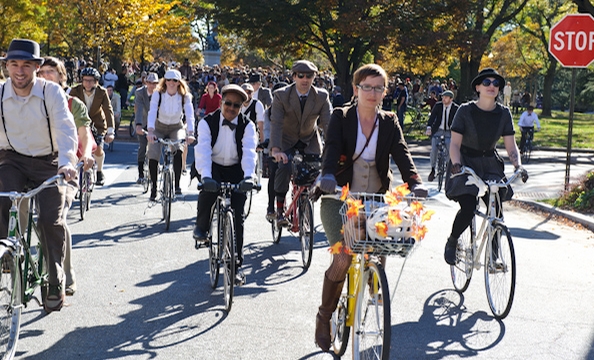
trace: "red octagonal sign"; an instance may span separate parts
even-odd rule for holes
[[[549,52],[565,67],[588,67],[594,60],[594,18],[589,14],[568,14],[550,29]]]

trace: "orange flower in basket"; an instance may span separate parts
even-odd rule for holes
[[[421,241],[425,236],[428,230],[427,230],[426,226],[422,225],[418,225],[420,226],[413,226],[413,230],[412,235],[417,241]]]
[[[421,212],[424,208],[422,203],[417,201],[413,201],[410,206],[414,214],[419,215],[421,214]]]
[[[359,208],[360,209],[364,207],[361,200],[347,199],[346,201],[348,208],[346,214],[348,219],[358,216],[359,212]]]
[[[432,216],[435,212],[434,210],[428,210],[424,212],[421,218],[421,222],[428,221],[430,220]]]
[[[349,184],[347,183],[346,185],[342,187],[342,190],[340,198],[341,201],[345,201],[347,199],[349,192]]]
[[[388,213],[388,221],[390,225],[398,225],[402,223],[402,219],[401,215],[400,210],[396,209],[390,209]]]
[[[387,235],[388,227],[386,223],[382,222],[377,222],[375,225],[376,233],[380,236],[385,238]]]

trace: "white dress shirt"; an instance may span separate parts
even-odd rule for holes
[[[216,163],[223,166],[230,166],[241,162],[242,169],[244,173],[244,177],[255,177],[256,155],[256,151],[257,142],[255,125],[252,121],[248,121],[242,141],[243,158],[239,160],[237,149],[235,130],[231,130],[229,126],[222,126],[224,117],[221,112],[219,122],[219,131],[216,143],[211,147],[212,136],[208,123],[203,119],[199,121],[197,132],[198,132],[198,144],[194,147],[195,157],[195,166],[197,171],[204,177],[212,178],[212,163]],[[235,124],[238,124],[238,117],[230,121]]]
[[[241,109],[241,113],[245,116],[249,118],[250,117],[246,114],[246,110],[251,106],[253,102],[256,102],[255,106],[256,118],[256,122],[264,122],[264,107],[261,101],[257,100],[254,96],[250,102],[249,106],[242,105]]]
[[[182,117],[182,96],[178,93],[170,96],[167,92],[163,93],[155,91],[151,97],[150,108],[147,120],[148,125],[147,128],[154,129],[158,110],[159,114],[159,118],[158,121],[167,125],[173,125],[179,123]],[[192,99],[190,94],[185,94],[183,109],[185,113],[188,133],[193,135],[194,117],[194,112],[192,104]],[[161,97],[161,103],[159,109],[159,100]]]
[[[538,129],[540,130],[541,126],[538,117],[534,111],[530,114],[529,115],[528,111],[524,111],[521,115],[518,124],[519,127],[533,127],[536,122],[536,124]]]
[[[357,157],[363,151],[360,158],[367,161],[371,161],[375,160],[375,157],[377,148],[377,144],[379,129],[376,127],[379,127],[379,124],[376,120],[375,129],[374,129],[368,144],[364,150],[365,143],[367,142],[367,137],[363,134],[361,124],[358,120],[358,128],[356,146],[355,151],[353,154],[353,159]],[[359,117],[358,112],[356,117],[360,118]]]
[[[24,98],[18,96],[14,93],[10,77],[0,88],[4,91],[2,100],[4,124],[0,124],[0,150],[14,150],[21,154],[29,156],[45,156],[52,154],[52,141],[54,152],[58,152],[58,166],[62,167],[68,164],[75,166],[78,159],[76,155],[77,147],[77,132],[73,117],[68,108],[68,101],[65,93],[58,84],[37,77],[33,79],[33,85],[30,95]],[[51,130],[51,143],[44,104],[44,84],[45,86],[45,104],[48,113]]]
[[[446,129],[446,124],[448,120],[450,111],[451,109],[451,104],[447,106],[444,106],[443,108],[442,119],[439,129],[446,130],[451,130],[448,125]]]

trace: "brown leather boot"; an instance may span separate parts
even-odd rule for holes
[[[335,282],[331,280],[325,275],[322,294],[322,303],[316,318],[315,342],[325,352],[329,351],[331,345],[330,322],[332,314],[337,306],[344,282],[345,281]]]

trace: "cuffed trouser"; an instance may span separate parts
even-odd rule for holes
[[[287,193],[289,188],[290,180],[292,172],[292,162],[289,160],[286,164],[279,162],[274,179],[274,190],[276,194],[276,200],[284,202]]]
[[[440,137],[445,134],[446,152],[447,153],[446,164],[449,157],[449,150],[451,138],[451,131],[444,131],[443,129],[439,129],[432,137],[432,146],[430,154],[430,160],[431,168],[434,169],[437,161],[438,145],[440,141]]]
[[[41,190],[36,199],[38,214],[37,226],[40,231],[40,239],[43,251],[46,255],[49,277],[49,284],[58,285],[64,282],[64,275],[63,266],[65,249],[66,225],[63,217],[66,189],[61,186],[54,186]],[[28,157],[9,150],[0,150],[0,192],[16,191],[21,192],[28,185],[36,187],[49,178],[57,174],[57,156]],[[5,238],[8,233],[8,218],[11,201],[7,198],[0,198],[0,237]]]
[[[145,134],[137,134],[138,142],[139,142],[138,155],[137,157],[138,163],[144,163],[146,155],[148,142],[147,138]]]

